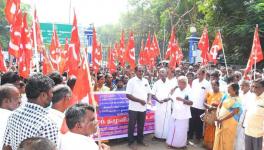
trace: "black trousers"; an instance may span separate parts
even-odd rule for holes
[[[135,111],[129,110],[128,113],[129,117],[128,126],[128,144],[132,144],[135,141],[134,134],[135,125],[137,124],[137,142],[139,143],[143,142],[143,137],[144,127],[146,115],[146,111],[144,112]]]
[[[262,150],[262,145],[263,137],[256,138],[249,136],[245,134],[245,150]]]
[[[197,139],[201,139],[203,135],[203,123],[200,117],[205,111],[205,110],[195,108],[191,107],[191,112],[192,118],[190,118],[189,125],[188,138],[190,139],[194,138],[193,137],[195,133]]]

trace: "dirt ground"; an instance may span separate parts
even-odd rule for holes
[[[150,135],[145,135],[144,140],[149,146],[147,147],[139,146],[135,144],[138,150],[169,150],[166,145],[165,141],[154,141],[152,140],[153,134],[148,134]],[[117,140],[112,140],[107,143],[107,144],[111,146],[111,150],[130,150],[129,146],[128,148],[127,140],[125,139],[115,139]],[[194,144],[194,142],[189,142],[189,143],[185,149],[183,150],[205,150],[202,146],[201,142],[197,144]]]

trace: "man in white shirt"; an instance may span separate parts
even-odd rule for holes
[[[10,84],[7,84],[0,86],[0,115],[1,113],[0,122],[0,148],[2,148],[3,144],[3,139],[7,123],[9,115],[10,115],[12,111],[19,107],[19,106],[21,102],[20,92],[19,91],[14,85]]]
[[[137,123],[137,143],[144,146],[148,146],[143,142],[143,136],[144,126],[146,114],[146,106],[147,100],[149,103],[151,96],[151,89],[147,79],[143,78],[143,66],[138,66],[135,68],[135,72],[136,76],[130,79],[127,84],[126,91],[127,95],[126,95],[129,100],[129,112],[128,133],[128,144],[130,148],[135,149],[132,145],[135,141],[134,136],[134,132],[135,126]]]
[[[93,150],[99,150],[100,145],[100,150],[110,150],[110,147],[104,144],[99,145],[97,145],[92,137],[97,131],[98,127],[98,121],[96,120],[95,113],[95,109],[91,106],[87,104],[75,104],[75,105],[66,110],[65,116],[67,125],[69,129],[69,130],[66,134],[62,135],[61,141],[61,145],[60,150],[75,150],[73,149],[80,150],[88,150],[86,149]]]
[[[168,123],[171,116],[171,101],[168,101],[169,99],[171,88],[169,85],[167,78],[166,80],[167,74],[167,72],[165,68],[161,68],[159,71],[159,73],[160,79],[154,83],[152,90],[152,94],[156,96],[158,98],[156,99],[163,100],[159,103],[156,103],[155,120],[155,126],[154,139],[158,138],[159,139],[166,139],[168,131]]]
[[[72,94],[71,90],[67,85],[63,84],[57,84],[53,89],[52,106],[53,107],[49,109],[49,114],[48,114],[51,119],[55,122],[59,130],[63,133],[66,131],[62,131],[62,124],[65,123],[64,120],[65,114],[64,116],[64,111],[68,108]]]
[[[192,117],[189,122],[189,128],[188,137],[189,139],[193,139],[193,135],[196,134],[196,138],[198,141],[202,138],[203,132],[203,123],[200,117],[204,112],[205,110],[204,104],[205,98],[206,93],[209,91],[210,84],[209,83],[205,78],[206,73],[205,69],[199,69],[197,72],[197,79],[194,80],[192,84],[191,95],[191,99],[193,102],[193,104],[191,108],[191,113]]]

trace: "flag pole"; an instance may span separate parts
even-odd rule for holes
[[[36,9],[35,2],[34,0],[33,9],[33,16],[32,14],[33,18],[33,33],[34,37],[33,35],[34,41],[33,39],[34,44],[35,54],[37,54],[37,48],[36,33],[36,22],[35,13]],[[39,69],[39,63],[37,60],[36,67],[37,72],[41,71]]]
[[[225,66],[227,75],[228,77],[228,71],[226,59],[225,55],[224,48],[222,40],[221,32],[219,28],[220,38],[222,45],[222,49],[224,57]]]
[[[254,61],[254,81],[256,78],[256,68],[257,56],[256,47],[254,50],[254,57],[253,55]],[[254,44],[255,33],[254,32],[253,43]],[[256,24],[256,27],[255,32],[258,27],[258,24]]]
[[[94,98],[94,88],[93,90],[91,82],[92,80],[90,74],[90,69],[88,63],[87,55],[85,51],[84,53],[84,57],[85,65],[87,69],[86,68],[87,72],[88,80],[90,81],[88,86],[89,86],[91,90],[91,94],[92,104],[94,106],[95,112],[95,119],[98,120],[98,116],[96,112],[97,112],[97,104]],[[102,143],[101,140],[101,134],[99,126],[99,124],[97,130],[98,134],[97,132],[98,136],[98,145],[100,149]],[[87,94],[88,96],[88,93]]]

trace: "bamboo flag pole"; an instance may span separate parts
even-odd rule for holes
[[[226,59],[225,55],[224,48],[222,40],[222,38],[221,33],[219,28],[220,40],[222,45],[222,49],[224,57],[225,66],[227,75],[228,77],[228,71]]]
[[[37,49],[37,45],[36,30],[36,20],[35,16],[36,18],[35,13],[36,10],[35,1],[33,1],[33,16],[32,14],[33,18],[33,33],[34,37],[33,35],[34,40],[32,41],[34,41],[34,45],[35,53],[36,55],[38,53]],[[36,69],[38,73],[40,71],[39,67],[39,63],[37,58]]]
[[[88,69],[90,69],[88,63],[87,54],[88,53],[84,52],[84,57],[85,65],[87,69],[86,68],[87,72],[87,73],[89,84],[88,86],[90,87],[91,98],[92,100],[92,105],[94,106],[95,112],[95,119],[98,120],[97,109],[97,104],[94,98],[94,91],[92,87],[91,81],[92,81],[90,74],[90,70]],[[98,144],[100,148],[102,143],[101,140],[101,134],[100,129],[98,124],[97,132],[98,136]],[[87,95],[88,97],[88,92]]]

